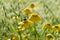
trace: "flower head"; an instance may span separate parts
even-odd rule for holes
[[[32,22],[28,20],[24,19],[20,25],[20,27],[26,27],[24,28],[31,26],[32,24]]]
[[[18,37],[16,35],[12,34],[10,35],[11,39],[12,40],[18,40]]]
[[[60,31],[60,24],[53,26],[53,28],[56,32],[56,30]]]
[[[53,28],[52,27],[49,23],[47,23],[43,25],[43,27],[49,29],[49,30]]]
[[[29,6],[29,8],[34,8],[35,6],[34,2],[33,4],[32,2]]]
[[[47,34],[46,36],[46,40],[53,40],[53,35],[51,34]]]
[[[29,9],[25,9],[21,12],[23,12],[23,14],[31,14],[33,12]]]
[[[34,13],[33,12],[29,18],[30,21],[34,22],[38,22],[42,19],[41,18],[38,14]]]
[[[26,25],[26,27],[31,25],[32,23],[32,22],[28,20],[24,20],[23,22],[25,27]]]

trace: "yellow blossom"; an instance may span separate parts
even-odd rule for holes
[[[12,40],[18,40],[18,37],[13,34],[10,35],[11,39]]]
[[[26,19],[24,19],[20,25],[20,27],[26,27],[24,28],[31,26],[32,24],[32,22]]]
[[[25,9],[21,12],[23,12],[23,14],[31,14],[32,12],[33,11],[29,9]]]
[[[35,22],[35,23],[40,21],[41,19],[41,18],[38,14],[34,13],[33,12],[29,18],[30,21]]]
[[[56,32],[56,30],[60,31],[60,24],[53,26],[53,28]]]
[[[52,34],[47,34],[46,36],[46,40],[54,40],[54,38]]]
[[[29,8],[34,8],[35,6],[34,2],[33,4],[32,2],[29,6]]]
[[[47,23],[43,25],[43,27],[49,29],[49,30],[53,28],[52,27],[49,23]]]

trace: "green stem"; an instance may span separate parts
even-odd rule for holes
[[[36,29],[36,24],[34,22],[34,27],[35,31],[34,29],[35,40],[38,38],[36,37],[40,37]],[[39,40],[39,38],[37,39]]]
[[[20,40],[23,40],[21,34],[21,32],[19,32],[20,38]]]

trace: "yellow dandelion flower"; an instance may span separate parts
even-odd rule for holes
[[[46,40],[54,40],[54,38],[52,34],[47,34],[46,36]]]
[[[34,8],[35,6],[34,2],[33,4],[32,2],[29,6],[29,8]]]
[[[31,25],[32,23],[32,22],[28,20],[24,20],[23,22],[25,27],[26,25],[26,27]]]
[[[31,14],[33,12],[29,9],[25,9],[21,12],[23,12],[23,14]]]
[[[24,28],[31,26],[32,24],[32,22],[28,20],[25,19],[21,22],[23,23],[19,26],[24,27],[26,27]]]
[[[56,30],[60,31],[60,25],[56,25],[52,27],[54,28],[53,29],[56,31]]]
[[[52,27],[49,23],[47,23],[43,25],[43,27],[49,29],[49,30],[53,28]]]
[[[38,14],[35,13],[31,14],[31,16],[29,18],[30,21],[35,22],[35,23],[40,21],[41,19],[41,18]]]
[[[12,40],[18,40],[18,37],[13,34],[10,35],[11,39]]]

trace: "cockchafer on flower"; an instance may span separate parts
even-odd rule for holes
[[[31,26],[32,25],[32,21],[25,19],[21,22],[20,23],[20,27],[27,28]]]

